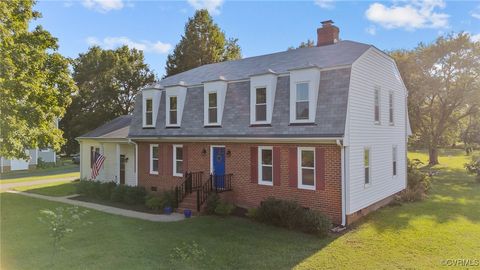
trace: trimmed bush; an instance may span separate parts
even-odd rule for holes
[[[205,210],[206,214],[212,215],[215,214],[215,211],[219,203],[219,197],[217,193],[213,192],[209,194],[206,201],[206,206]]]
[[[249,208],[247,211],[246,216],[253,219],[256,219],[257,215],[257,208]]]
[[[262,202],[260,207],[255,210],[253,216],[257,221],[272,225],[300,231],[316,235],[320,237],[326,237],[331,226],[331,222],[323,213],[303,208],[297,202],[277,199],[273,198],[269,198]]]
[[[126,190],[123,197],[123,202],[127,204],[133,205],[138,204],[143,204],[145,203],[146,191],[144,187],[137,186],[135,187],[125,186]]]
[[[163,192],[160,197],[161,201],[161,206],[162,208],[169,207],[173,207],[174,205],[175,198],[175,194],[173,190],[169,190]]]
[[[122,202],[126,192],[126,186],[122,185],[117,185],[112,191],[111,195],[110,200],[114,202]]]
[[[96,195],[98,199],[105,200],[110,200],[112,192],[116,187],[117,186],[115,182],[106,182],[108,183],[103,183],[99,184],[98,190]]]
[[[149,208],[155,211],[157,211],[162,208],[163,204],[162,200],[160,197],[153,195],[149,194],[151,195],[147,195],[145,202],[145,205]]]
[[[236,207],[232,204],[227,202],[219,202],[215,209],[215,212],[217,215],[224,216],[224,217],[230,215],[235,208]]]

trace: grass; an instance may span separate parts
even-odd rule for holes
[[[430,195],[425,201],[384,208],[370,215],[343,235],[320,239],[313,236],[255,223],[246,219],[234,218],[201,217],[174,223],[154,223],[91,211],[83,219],[94,223],[76,229],[62,241],[63,249],[52,265],[50,261],[50,241],[45,225],[38,222],[39,210],[61,206],[57,203],[6,193],[0,194],[1,210],[0,269],[225,269],[432,269],[442,268],[442,261],[448,259],[463,259],[480,260],[480,184],[474,183],[473,176],[467,176],[462,166],[468,159],[459,151],[440,157],[441,165],[435,167],[440,173],[434,178]],[[178,250],[186,244],[187,248],[178,252],[200,249],[206,253],[201,258],[189,260],[170,260],[174,249]],[[409,156],[425,160],[427,156],[422,152],[414,152]]]
[[[76,182],[68,181],[57,182],[30,186],[26,186],[18,187],[14,188],[14,190],[27,192],[32,193],[49,196],[57,197],[61,197],[76,194]]]
[[[69,164],[63,166],[47,168],[43,169],[37,169],[25,171],[13,171],[1,174],[0,175],[0,183],[3,184],[12,183],[33,181],[42,180],[56,179],[61,178],[80,178],[79,166],[74,164]]]

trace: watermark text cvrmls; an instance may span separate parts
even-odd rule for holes
[[[466,259],[463,258],[459,259],[446,259],[442,260],[442,265],[447,266],[452,266],[471,267],[480,267],[480,259]]]

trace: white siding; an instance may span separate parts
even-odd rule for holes
[[[346,154],[348,158],[347,167],[347,214],[353,213],[395,193],[406,187],[406,92],[393,60],[376,49],[372,48],[359,58],[352,66],[351,80],[350,84],[346,144]],[[365,147],[370,147],[371,185],[365,186],[364,181],[363,152]],[[376,86],[381,88],[380,107],[380,125],[374,124],[374,90]],[[389,125],[389,100],[388,96],[390,92],[394,92],[394,126]],[[392,148],[395,144],[397,148],[397,176],[392,175]]]

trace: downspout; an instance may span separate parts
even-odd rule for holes
[[[138,145],[137,143],[133,141],[129,138],[128,141],[128,143],[130,143],[134,145],[135,151],[135,159],[134,170],[135,176],[136,186],[138,186]]]
[[[343,144],[344,143],[340,140],[336,140],[336,144],[341,147],[341,191],[342,199],[341,197],[342,205],[342,221],[341,226],[346,226],[346,191],[345,178],[346,180],[345,173],[345,152]]]

